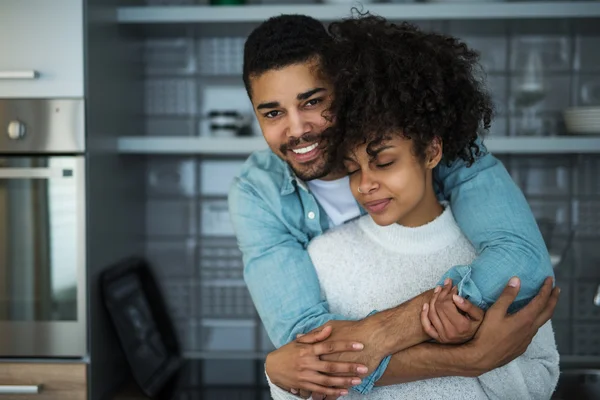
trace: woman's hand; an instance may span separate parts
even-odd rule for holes
[[[347,388],[360,384],[362,376],[366,376],[368,371],[366,366],[359,364],[353,363],[322,361],[319,357],[326,354],[331,354],[339,352],[360,351],[365,347],[362,343],[337,341],[325,343],[319,343],[330,336],[332,328],[328,326],[321,330],[314,331],[302,337],[303,344],[296,340],[268,354],[266,361],[266,372],[271,382],[285,390],[289,391],[293,389],[297,391],[321,393],[330,396],[342,396],[348,394]],[[332,376],[326,374],[346,374],[342,377]]]
[[[436,287],[434,294],[429,304],[425,304],[421,313],[421,320],[424,331],[431,337],[440,343],[451,344],[456,344],[463,343],[473,338],[483,320],[485,314],[483,310],[475,306],[467,300],[459,296],[457,287],[452,288],[452,281],[448,278],[444,283],[443,287]]]

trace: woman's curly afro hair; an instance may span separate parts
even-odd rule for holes
[[[322,71],[333,81],[334,96],[330,111],[335,115],[336,123],[329,131],[328,148],[338,165],[342,157],[361,144],[374,145],[394,135],[400,134],[412,140],[414,154],[423,160],[427,148],[435,137],[441,138],[443,145],[443,160],[448,163],[460,158],[472,164],[480,150],[475,141],[481,129],[489,129],[493,112],[492,102],[479,76],[478,53],[456,38],[437,33],[427,33],[408,23],[393,24],[383,18],[366,14],[333,23],[328,28],[333,40],[322,62]]]

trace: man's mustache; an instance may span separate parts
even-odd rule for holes
[[[288,142],[281,145],[280,148],[281,153],[284,154],[289,150],[298,146],[302,143],[312,143],[316,142],[320,139],[321,135],[319,134],[306,134],[299,137],[294,137],[290,138]]]

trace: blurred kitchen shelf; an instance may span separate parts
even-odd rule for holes
[[[222,359],[245,360],[264,360],[268,354],[268,351],[260,352],[261,351],[255,352],[237,351],[234,350],[230,351],[187,351],[182,354],[185,359],[208,359],[213,360]]]
[[[120,137],[118,143],[119,153],[130,154],[147,154],[222,155],[247,155],[254,151],[266,149],[267,145],[262,137],[240,138],[175,137],[158,137],[139,136],[135,137]],[[501,154],[600,154],[600,136],[592,137],[492,137],[485,139],[484,143],[492,153]]]
[[[493,2],[476,4],[471,2],[447,4],[432,3],[416,4],[366,4],[363,10],[394,20],[426,20],[441,19],[445,20],[486,19],[516,19],[533,18],[537,19],[592,18],[600,17],[600,2],[577,1],[573,2]],[[149,6],[119,7],[117,15],[118,22],[124,24],[166,24],[189,23],[238,23],[261,22],[273,16],[281,14],[305,14],[324,21],[330,21],[348,16],[350,12],[350,5],[291,5],[270,4],[264,5],[230,6]]]
[[[561,137],[508,137],[504,138],[498,137],[491,137],[484,140],[484,143],[491,152],[497,154],[596,154],[600,153],[600,136],[590,137],[572,137],[565,136]]]
[[[143,154],[188,154],[192,155],[196,154],[223,155],[247,155],[254,151],[268,148],[263,137],[237,138],[216,138],[194,137],[157,137],[139,136],[137,137],[121,137],[118,141],[118,148],[120,153]]]

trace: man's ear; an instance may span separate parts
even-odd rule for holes
[[[426,154],[426,166],[428,169],[432,169],[436,167],[442,159],[443,153],[443,148],[442,139],[439,137],[435,137],[428,147]]]

